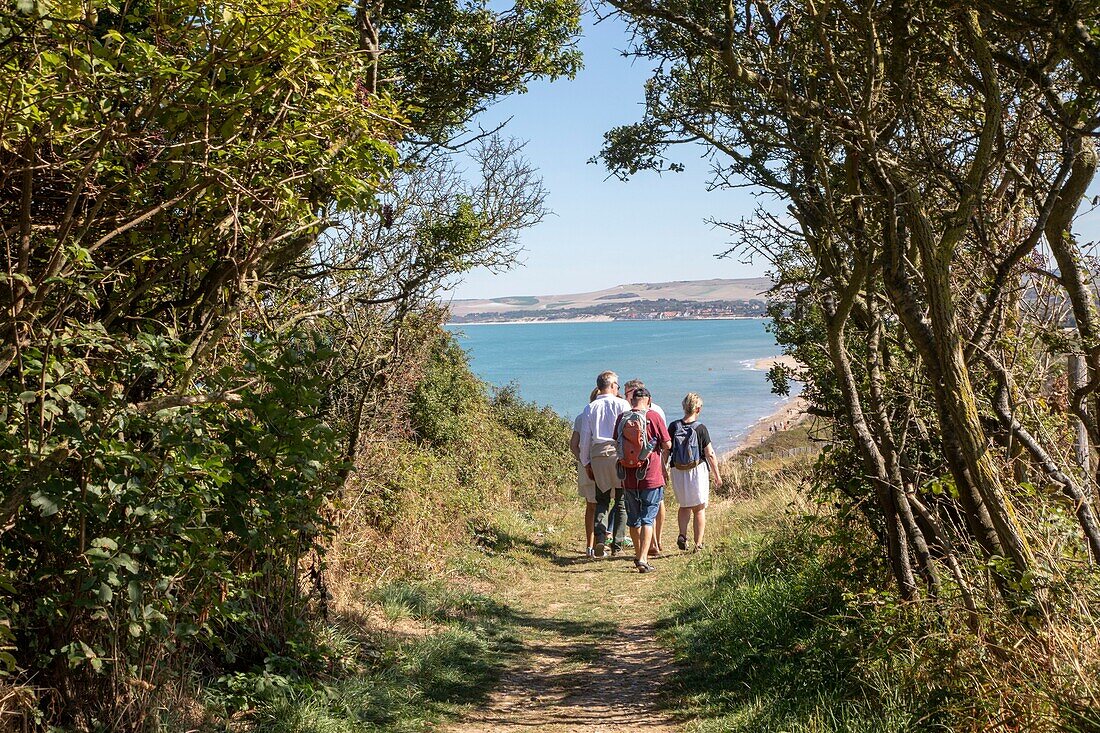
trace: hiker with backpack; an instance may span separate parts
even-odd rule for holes
[[[616,446],[618,475],[622,479],[626,502],[627,520],[635,550],[635,566],[641,574],[656,570],[648,561],[658,509],[662,502],[665,482],[664,469],[671,443],[667,427],[657,412],[650,409],[651,395],[645,387],[639,387],[633,391],[629,410],[618,416],[614,431]]]
[[[681,550],[687,550],[687,533],[689,520],[693,519],[694,552],[704,549],[705,512],[709,498],[710,478],[712,474],[717,485],[722,484],[717,460],[707,428],[698,420],[703,404],[701,397],[694,392],[686,394],[682,402],[684,417],[673,422],[668,428],[672,444],[670,453],[671,467],[671,482],[679,505],[677,546]]]
[[[584,425],[585,414],[583,410],[576,418],[570,440],[570,449],[577,462],[577,487],[578,493],[586,502],[584,523],[586,539],[586,555],[590,558],[594,557],[594,548],[595,530],[594,523],[596,512],[596,482],[588,476],[580,459],[580,438]],[[589,403],[595,400],[599,393],[598,389],[593,389],[590,395]]]
[[[659,556],[661,551],[661,540],[665,511],[664,501],[658,506],[658,512],[654,523],[653,540],[649,550],[649,557]],[[640,379],[631,379],[623,386],[625,399],[630,402],[634,390],[647,385]],[[652,401],[652,394],[649,409],[658,413],[661,419],[667,426],[668,422],[665,411],[659,405]],[[667,486],[669,476],[666,472],[665,477]]]
[[[593,549],[593,557],[603,557],[606,551],[607,526],[609,511],[614,511],[617,516],[611,547],[612,556],[621,553],[625,532],[626,510],[621,491],[621,483],[616,471],[617,459],[615,433],[616,419],[630,408],[630,404],[618,396],[618,377],[613,371],[605,371],[597,377],[596,386],[599,392],[596,398],[585,407],[580,425],[579,457],[588,478],[596,483],[596,504],[594,522],[595,543]]]

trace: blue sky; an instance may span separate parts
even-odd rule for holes
[[[498,276],[483,270],[469,272],[453,293],[456,299],[583,292],[630,282],[650,282],[764,275],[765,265],[746,266],[735,259],[716,260],[714,255],[726,249],[727,237],[704,222],[709,216],[733,221],[751,213],[756,203],[748,190],[706,192],[708,163],[698,157],[701,149],[681,149],[678,157],[688,168],[681,174],[642,174],[627,182],[609,179],[603,165],[586,163],[602,147],[603,133],[614,126],[638,121],[642,111],[643,84],[651,68],[620,55],[629,41],[624,25],[612,18],[598,24],[586,13],[580,45],[585,66],[574,80],[533,83],[527,94],[506,99],[489,110],[478,122],[487,129],[511,117],[503,134],[528,141],[526,156],[540,171],[549,194],[548,204],[553,213],[541,224],[521,234],[521,264]]]
[[[727,249],[728,236],[704,223],[708,216],[733,222],[752,213],[757,201],[749,189],[706,191],[709,164],[699,157],[703,149],[684,147],[674,153],[688,167],[684,173],[659,175],[646,172],[625,183],[608,177],[604,166],[586,162],[601,149],[604,132],[617,125],[636,122],[642,113],[643,86],[651,67],[620,55],[630,42],[624,25],[613,17],[597,24],[592,14],[586,14],[580,46],[586,65],[574,80],[532,83],[527,94],[508,98],[494,106],[478,121],[486,130],[512,117],[503,134],[527,141],[526,156],[541,171],[553,213],[543,223],[520,234],[523,251],[515,268],[497,275],[483,269],[469,272],[453,291],[454,298],[487,298],[514,295],[540,295],[592,291],[624,283],[763,276],[766,272],[766,263],[743,264],[735,258],[715,259],[715,254]],[[1074,226],[1085,241],[1100,238],[1100,210],[1084,206]],[[783,206],[770,196],[762,201],[772,211]],[[1100,194],[1100,178],[1090,187],[1089,196]],[[1095,242],[1085,248],[1098,254]]]

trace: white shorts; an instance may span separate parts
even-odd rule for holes
[[[596,503],[596,484],[594,480],[588,478],[587,473],[583,465],[578,460],[577,465],[577,493],[589,503]]]

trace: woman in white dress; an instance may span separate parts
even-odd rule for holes
[[[570,441],[570,449],[577,461],[577,493],[586,500],[585,517],[586,549],[586,556],[594,559],[594,543],[595,537],[594,522],[596,511],[596,482],[588,476],[580,462],[580,432],[583,427],[582,423],[583,411],[575,418],[574,427]],[[599,393],[598,388],[591,391],[589,403],[593,401]]]
[[[679,505],[677,546],[681,550],[687,550],[687,533],[689,520],[693,520],[694,552],[703,549],[706,519],[705,512],[709,498],[710,478],[713,474],[716,484],[722,484],[717,460],[707,428],[698,419],[703,403],[701,397],[695,393],[689,393],[682,401],[684,417],[669,424],[669,433],[672,439],[671,462],[671,483]]]

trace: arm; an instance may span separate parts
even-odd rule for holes
[[[591,421],[592,419],[591,406],[587,406],[584,411],[580,429],[579,442],[579,459],[584,466],[588,467],[590,463],[591,439]],[[591,472],[589,474],[591,478]]]
[[[667,427],[662,419],[659,416],[655,421],[658,433],[657,438],[661,453],[661,459],[662,473],[667,486],[670,481],[669,468],[671,443],[671,439]]]
[[[571,452],[578,461],[580,457],[580,435],[578,431],[574,430],[571,435],[569,446]]]
[[[705,451],[706,461],[716,485],[721,485],[722,481],[719,470],[717,458],[712,446],[708,444]]]
[[[668,453],[672,447],[671,438],[666,425],[662,419],[658,418],[656,421],[658,432],[658,439],[661,449],[663,458],[665,458],[667,463]]]

